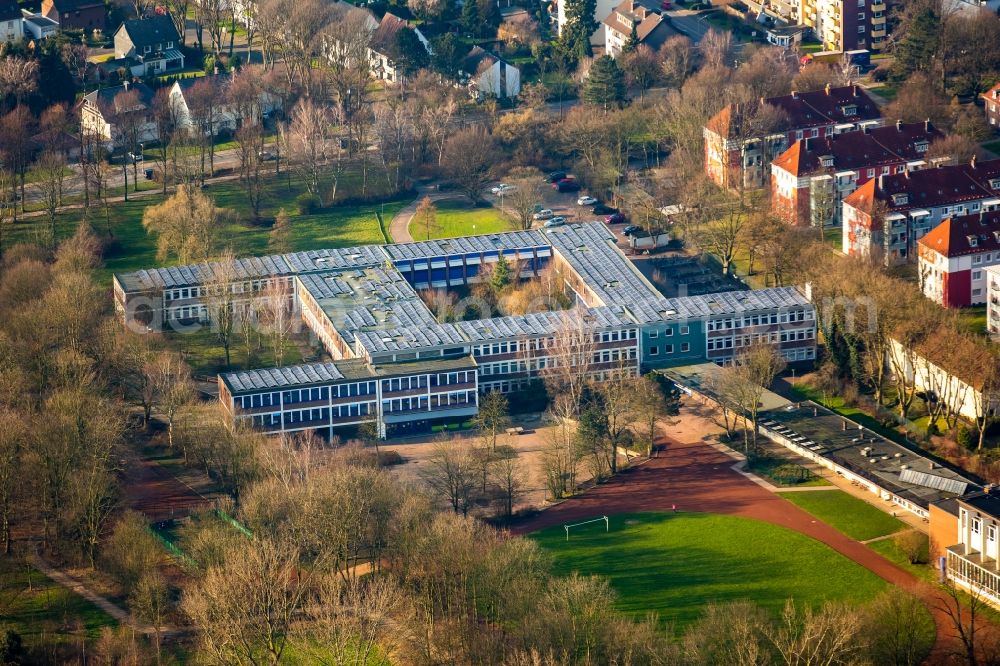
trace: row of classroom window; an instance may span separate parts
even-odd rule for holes
[[[232,283],[229,290],[234,294],[255,293],[271,287],[274,282],[291,284],[292,277],[283,277]],[[209,295],[210,291],[209,286],[195,286],[163,290],[163,297],[165,301],[201,298]]]
[[[472,354],[477,357],[506,354],[552,348],[558,345],[554,335],[541,338],[495,342],[490,344],[476,345],[472,346]],[[637,336],[637,330],[633,328],[623,330],[605,331],[593,334],[593,342],[602,343],[635,340]]]
[[[812,309],[757,315],[747,315],[741,318],[731,318],[706,321],[706,331],[726,330],[736,328],[808,321],[813,320],[815,315]]]
[[[336,406],[278,412],[252,416],[252,423],[256,426],[280,426],[283,418],[286,426],[294,426],[299,423],[333,419],[361,418],[372,414],[373,402]],[[462,391],[429,396],[416,396],[382,401],[382,414],[390,414],[418,410],[447,408],[476,403],[476,391]]]
[[[790,362],[814,360],[816,351],[815,347],[808,347],[804,348],[784,349],[777,350],[786,362]],[[712,358],[711,360],[723,366],[731,366],[735,361],[734,357],[727,357],[725,358]]]
[[[748,347],[757,342],[776,344],[800,340],[810,340],[814,338],[814,329],[806,329],[755,334],[740,335],[721,338],[708,338],[707,343],[707,350],[715,350]]]
[[[267,406],[289,405],[304,402],[311,402],[336,398],[373,395],[377,389],[375,380],[357,383],[343,384],[285,391],[240,396],[236,398],[238,404],[245,409]],[[424,388],[468,383],[476,380],[476,371],[459,371],[429,375],[419,375],[381,380],[383,392],[394,392]]]
[[[553,359],[544,357],[515,361],[509,361],[479,364],[479,373],[484,376],[543,370],[548,368],[557,367],[558,363]],[[624,360],[634,360],[637,356],[635,347],[619,349],[605,350],[592,353],[592,362],[596,364],[614,362]]]

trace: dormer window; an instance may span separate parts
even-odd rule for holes
[[[898,193],[892,195],[892,201],[894,206],[900,206],[908,204],[909,198],[908,193]]]
[[[994,178],[989,181],[990,187],[992,189],[996,190],[1000,190],[1000,178]]]
[[[968,235],[967,238],[970,247],[977,247],[978,245],[978,237],[975,235]]]
[[[822,167],[833,167],[834,163],[834,159],[833,156],[822,156],[820,159]]]
[[[166,47],[167,49],[171,49],[175,46],[174,45],[172,41],[168,41]]]
[[[1000,230],[996,230],[992,232],[996,241],[996,242],[1000,243]]]
[[[845,116],[853,116],[857,115],[858,111],[856,106],[858,105],[852,104],[842,106],[842,111]]]
[[[918,141],[915,145],[915,150],[919,153],[923,153],[927,152],[930,144],[926,141]]]
[[[151,47],[147,45],[143,47],[144,49],[144,53],[150,53],[151,49]]]

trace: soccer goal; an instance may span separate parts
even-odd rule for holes
[[[607,533],[609,530],[609,520],[607,515],[601,517],[573,524],[565,524],[564,527],[567,541],[569,540],[570,530],[572,528],[600,522],[604,521]]]

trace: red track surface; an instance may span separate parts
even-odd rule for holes
[[[940,593],[860,543],[851,539],[775,494],[754,483],[731,468],[734,460],[701,442],[689,443],[668,442],[666,451],[661,451],[658,457],[578,496],[553,507],[514,527],[513,533],[521,534],[556,525],[606,514],[649,511],[670,511],[675,504],[677,510],[736,515],[784,526],[821,541],[890,583],[918,594],[932,610],[937,626],[937,641],[929,664],[947,663],[948,657],[958,646],[948,619],[933,607],[941,602]]]

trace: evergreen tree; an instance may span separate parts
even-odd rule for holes
[[[941,19],[931,4],[925,3],[920,9],[914,9],[915,13],[907,22],[907,28],[894,51],[895,59],[892,66],[893,74],[899,78],[905,78],[914,72],[930,69],[939,45],[939,37],[941,29]]]
[[[509,263],[501,253],[497,262],[494,266],[492,274],[490,277],[490,285],[495,293],[499,293],[511,283],[512,279],[512,271]]]
[[[595,19],[596,5],[596,0],[565,0],[565,10],[567,22],[563,28],[561,37],[567,50],[573,54],[578,61],[583,57],[592,55],[590,38],[597,29],[597,23]]]
[[[481,20],[479,37],[483,37],[492,38],[496,36],[496,32],[502,21],[502,17],[497,0],[479,0],[479,12]]]
[[[603,55],[596,59],[592,65],[584,85],[583,97],[586,102],[595,106],[599,106],[606,112],[613,106],[620,106],[625,98],[625,87],[624,74],[614,59],[607,55]]]
[[[461,42],[458,36],[453,33],[445,33],[433,40],[432,45],[431,67],[437,72],[448,78],[457,78],[467,48]]]
[[[404,27],[396,32],[395,39],[390,49],[389,55],[396,67],[406,76],[413,76],[419,69],[426,68],[430,63],[430,56],[423,44],[417,36],[416,31],[409,27]]]
[[[482,30],[482,22],[479,9],[479,4],[478,0],[464,0],[460,19],[460,23],[465,32],[473,36],[479,36]]]
[[[625,43],[622,48],[622,53],[628,53],[634,51],[638,47],[639,43],[636,24],[634,21],[632,27],[629,39]]]

